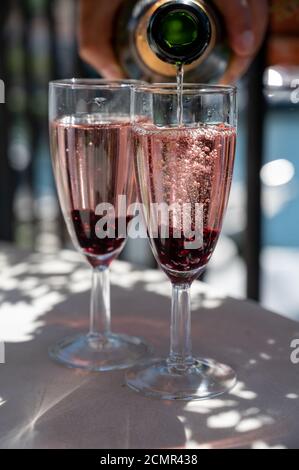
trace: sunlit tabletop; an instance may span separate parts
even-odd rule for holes
[[[231,365],[238,373],[239,383],[231,393],[214,400],[198,402],[164,402],[139,396],[124,386],[124,372],[90,374],[85,372],[66,369],[50,361],[47,352],[48,347],[64,336],[87,329],[90,280],[89,269],[75,252],[63,251],[55,255],[30,254],[18,251],[14,247],[2,245],[0,249],[0,339],[5,341],[5,364],[0,364],[0,448],[130,448],[240,448],[299,447],[299,365],[292,364],[290,344],[294,338],[299,338],[299,324],[264,310],[257,304],[229,298],[198,282],[193,286],[193,345],[196,352],[206,357],[213,357]],[[141,336],[153,345],[157,355],[167,355],[169,340],[170,284],[160,271],[135,269],[131,264],[115,261],[112,267],[112,301],[114,330]]]

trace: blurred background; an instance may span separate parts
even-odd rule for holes
[[[268,39],[251,71],[239,84],[239,104],[240,110],[239,137],[234,180],[224,232],[205,278],[208,283],[234,296],[258,300],[266,307],[283,315],[299,320],[299,0],[281,2],[274,0],[271,7],[271,25]],[[0,0],[1,41],[0,62],[0,77],[5,83],[5,104],[0,104],[0,240],[14,242],[18,247],[44,252],[54,252],[63,247],[71,247],[60,212],[52,173],[48,137],[47,101],[48,83],[51,79],[78,77],[97,77],[96,73],[80,60],[77,53],[76,34],[76,14],[77,2],[73,0]],[[141,240],[127,245],[123,257],[140,265],[155,266],[146,241]]]

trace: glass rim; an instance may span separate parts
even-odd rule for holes
[[[69,79],[63,79],[53,80],[49,82],[49,87],[59,87],[68,89],[82,89],[86,88],[93,89],[105,89],[111,87],[119,89],[129,87],[133,87],[137,88],[137,85],[140,84],[144,86],[146,82],[138,80],[130,79],[108,79],[86,78],[73,78]]]
[[[198,83],[184,83],[182,90],[183,95],[194,94],[201,94],[205,95],[212,94],[228,94],[235,95],[237,92],[237,87],[232,85],[214,85]],[[164,94],[178,94],[178,87],[177,83],[154,83],[152,84],[142,84],[138,87],[133,84],[133,88],[136,93],[141,93]]]

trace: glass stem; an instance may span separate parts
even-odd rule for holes
[[[189,366],[192,362],[191,320],[190,295],[190,285],[173,285],[172,300],[171,327],[171,342],[169,362],[174,365],[185,366]]]
[[[105,267],[106,268],[93,268],[92,277],[91,304],[90,302],[90,330],[89,334],[92,336],[103,336],[109,333],[111,329],[111,321],[110,298],[110,291],[109,268]]]

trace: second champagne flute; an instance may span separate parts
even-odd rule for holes
[[[230,367],[209,359],[198,358],[192,354],[191,341],[190,288],[193,282],[205,270],[217,243],[221,230],[231,185],[236,143],[236,90],[232,87],[223,87],[187,84],[178,94],[177,85],[166,85],[135,87],[133,132],[138,188],[152,249],[158,263],[167,275],[173,285],[171,328],[171,349],[168,359],[155,360],[127,373],[127,382],[130,387],[144,394],[159,398],[188,400],[210,398],[229,390],[236,382],[235,373]]]
[[[56,81],[50,84],[50,121],[51,149],[54,171],[60,202],[65,220],[74,245],[86,258],[92,268],[92,284],[89,333],[65,339],[50,349],[50,357],[68,366],[97,371],[127,368],[133,365],[148,353],[148,346],[138,338],[111,333],[109,267],[112,261],[117,257],[124,246],[126,238],[126,230],[129,220],[126,209],[134,200],[135,189],[132,163],[130,114],[131,98],[131,82],[112,82],[100,80],[73,80]]]

